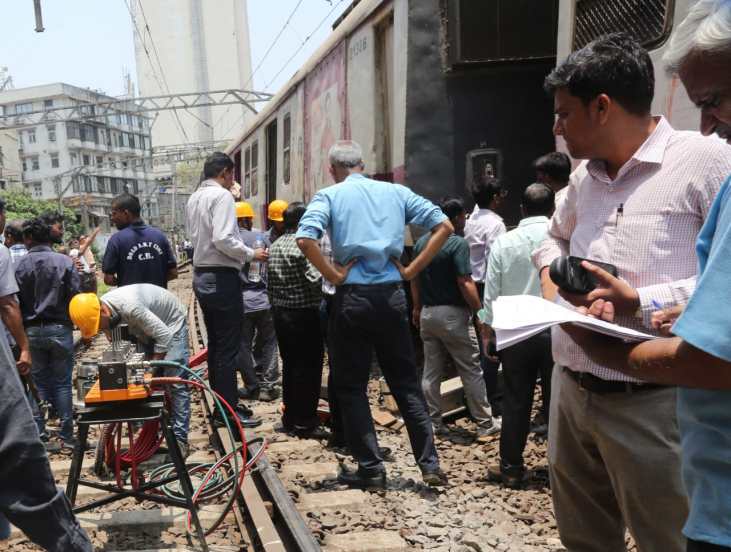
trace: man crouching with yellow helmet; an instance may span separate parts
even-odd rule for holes
[[[150,284],[133,284],[114,289],[103,295],[100,300],[94,293],[77,294],[70,302],[69,311],[71,319],[81,332],[83,339],[88,340],[95,336],[99,330],[112,330],[121,323],[127,324],[130,332],[144,348],[150,360],[168,360],[187,366],[189,357],[188,330],[185,309],[171,292],[158,286]],[[171,385],[171,394],[173,431],[184,456],[189,452],[188,437],[190,417],[190,395],[188,387],[182,384]],[[181,369],[165,367],[165,377],[186,376]]]

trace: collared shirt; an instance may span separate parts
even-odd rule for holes
[[[145,343],[154,343],[154,353],[164,353],[168,351],[174,335],[186,325],[186,311],[175,295],[163,288],[152,284],[142,283],[129,285],[117,288],[103,295],[100,300],[120,316],[122,322],[128,324],[130,332],[137,338]]]
[[[665,307],[686,303],[695,286],[696,265],[695,240],[717,192],[731,169],[731,148],[718,138],[701,136],[698,132],[675,131],[664,118],[660,118],[654,131],[618,172],[614,180],[609,179],[602,161],[590,161],[586,166],[586,176],[570,184],[565,200],[558,207],[549,225],[549,236],[533,254],[534,265],[539,268],[547,266],[558,256],[568,254],[615,264],[621,278],[638,290],[642,319],[631,315],[617,316],[616,321],[620,325],[650,333],[650,316],[655,309],[653,300]],[[632,378],[590,361],[581,349],[559,326],[553,329],[553,356],[558,363],[576,371],[587,371],[606,380],[637,381]]]
[[[71,258],[65,255],[55,252],[47,245],[31,247],[27,255],[21,258],[16,266],[15,275],[19,290],[18,297],[24,323],[36,322],[55,323],[71,325],[68,309],[69,303],[73,296],[80,292],[80,278]]]
[[[147,225],[140,219],[112,235],[107,244],[102,264],[102,271],[106,274],[116,274],[117,285],[122,286],[140,283],[148,283],[167,288],[167,275],[170,269],[176,268],[176,259],[171,246],[164,233],[155,227]]]
[[[249,274],[251,267],[251,262],[247,262],[243,267],[240,274],[241,276],[243,294],[244,308],[245,313],[260,311],[270,309],[270,304],[267,291],[267,262],[259,262],[260,281],[256,282],[249,281]],[[261,240],[263,247],[268,249],[271,246],[268,233],[257,229],[247,230],[243,228],[239,228],[241,238],[246,246],[255,249],[257,240]]]
[[[471,270],[468,244],[464,238],[453,233],[443,245],[426,268],[418,275],[418,287],[421,302],[423,306],[443,306],[447,305],[465,307],[467,304],[457,284],[458,277],[471,276]],[[431,235],[426,234],[417,241],[414,248],[414,254],[418,255],[425,247]]]
[[[731,459],[728,452],[731,448],[731,391],[687,388],[679,387],[677,403],[682,452],[683,478],[690,501],[690,511],[684,530],[685,535],[691,539],[713,543],[726,547],[731,546]],[[698,239],[699,274],[697,287],[682,315],[673,328],[673,332],[692,345],[714,356],[731,363],[731,311],[728,307],[729,289],[729,275],[731,271],[731,178],[728,178],[717,196]]]
[[[321,275],[305,256],[297,245],[294,233],[286,233],[278,238],[271,246],[268,264],[268,284],[269,296],[272,306],[293,309],[314,308],[319,307],[322,298],[321,287]]]
[[[342,182],[319,191],[313,198],[300,222],[296,237],[319,240],[326,231],[330,232],[334,261],[345,266],[351,259],[358,259],[350,270],[345,284],[376,284],[402,281],[401,275],[390,258],[400,258],[404,247],[404,225],[415,224],[430,230],[447,219],[440,209],[429,201],[402,185],[373,180],[361,174],[351,174]]]
[[[198,267],[228,267],[240,270],[243,264],[253,258],[253,250],[245,246],[241,240],[236,221],[234,199],[230,192],[213,180],[204,180],[188,200],[186,207],[186,225],[194,249],[193,266]]]
[[[465,227],[464,234],[470,248],[470,259],[472,267],[472,277],[475,282],[485,282],[486,262],[492,245],[496,238],[507,231],[502,218],[490,209],[481,209],[476,206],[473,212],[467,221]]]
[[[27,255],[28,251],[24,244],[15,244],[9,247],[10,257],[13,265],[16,265],[18,263],[19,259],[26,255]]]
[[[487,263],[484,299],[485,324],[491,325],[493,320],[492,302],[500,296],[513,295],[528,295],[541,296],[541,290],[539,274],[531,261],[531,253],[545,238],[547,234],[549,219],[543,216],[526,217],[521,220],[518,227],[498,237],[492,245]]]

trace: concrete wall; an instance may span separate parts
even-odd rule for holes
[[[144,96],[163,94],[170,93],[184,93],[210,90],[251,88],[251,61],[246,0],[141,0],[142,10],[136,2],[132,3],[139,33],[135,31],[135,47],[139,93]],[[153,142],[155,146],[214,140],[230,139],[239,132],[248,111],[242,106],[232,106],[191,109],[195,116],[183,111],[178,112],[179,123],[172,111],[160,112],[153,128]],[[145,30],[145,16],[151,32]],[[161,72],[155,51],[155,46],[162,68]],[[165,75],[168,88],[163,81],[161,73]]]

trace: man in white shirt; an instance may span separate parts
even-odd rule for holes
[[[472,277],[476,284],[479,297],[484,298],[486,268],[491,246],[497,237],[507,232],[502,218],[495,212],[499,209],[506,192],[497,178],[487,177],[475,183],[472,189],[472,194],[476,203],[475,208],[465,225],[464,236],[469,245]],[[483,350],[482,340],[478,340],[482,368],[488,397],[495,423],[499,423],[499,417],[501,413],[498,396],[497,379],[499,363],[487,357],[490,352]]]
[[[188,201],[186,208],[187,229],[194,249],[193,261],[194,269],[193,289],[202,309],[208,336],[208,367],[210,384],[232,407],[238,403],[236,368],[239,364],[238,354],[242,336],[243,305],[241,284],[239,273],[244,263],[253,260],[264,261],[267,254],[262,250],[255,251],[243,244],[236,222],[234,199],[229,190],[233,184],[233,161],[225,154],[217,151],[207,158],[204,167],[204,180]],[[252,411],[243,405],[237,408],[240,421],[245,427],[256,427],[262,422],[254,417]]]

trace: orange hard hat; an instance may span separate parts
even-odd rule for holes
[[[269,204],[268,209],[268,219],[273,221],[282,222],[283,220],[283,215],[288,206],[288,202],[281,200],[274,200]]]
[[[254,212],[252,206],[247,202],[236,202],[235,205],[236,218],[254,218]]]

